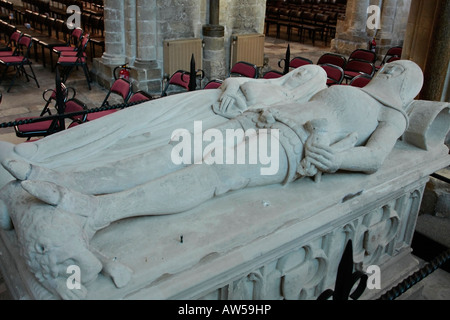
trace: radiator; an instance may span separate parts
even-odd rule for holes
[[[262,34],[244,34],[242,35],[232,35],[231,56],[231,66],[240,61],[243,61],[255,64],[258,67],[263,67],[264,61],[264,48],[265,36]]]
[[[195,64],[195,69],[197,70],[202,69],[203,51],[203,46],[202,39],[194,38],[188,39],[165,40],[163,44],[164,74],[171,75],[178,70],[190,71],[190,67],[192,54],[194,54]]]

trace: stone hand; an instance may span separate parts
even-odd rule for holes
[[[240,87],[239,85],[239,81],[234,81],[234,79],[228,80],[229,81],[224,82],[223,87],[223,92],[218,102],[213,105],[214,111],[219,114],[229,118],[233,118],[244,112],[247,108],[247,104],[245,100],[239,94]]]
[[[305,150],[306,150],[305,155],[306,162],[307,162],[315,166],[319,171],[329,173],[333,173],[337,171],[340,167],[340,163],[341,161],[337,153],[334,151],[332,147],[324,145],[320,145],[308,142],[307,142]]]
[[[305,145],[305,157],[302,163],[304,171],[305,169],[306,176],[311,176],[315,175],[314,168],[315,168],[319,171],[329,173],[333,173],[340,169],[342,161],[341,157],[341,153],[352,148],[356,145],[358,138],[357,133],[352,133],[343,139],[330,146],[318,143],[315,139],[308,139]]]

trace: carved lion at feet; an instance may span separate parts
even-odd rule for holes
[[[89,245],[90,236],[84,227],[87,221],[86,217],[64,211],[57,207],[49,205],[34,197],[26,191],[20,181],[13,181],[4,187],[0,193],[0,213],[1,227],[8,229],[15,229],[21,250],[20,254],[24,259],[30,270],[46,289],[63,299],[84,299],[87,294],[86,286],[95,280],[100,272],[111,277],[117,287],[124,287],[131,278],[132,270],[114,259],[109,259]],[[69,266],[77,266],[80,270],[80,289],[71,289],[67,284],[67,279],[73,273],[68,273]]]

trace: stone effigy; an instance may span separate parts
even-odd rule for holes
[[[361,191],[347,194],[337,202],[336,183],[346,192],[355,185],[367,184],[382,193],[379,183],[391,169],[384,164],[398,144],[407,149],[400,156],[415,154],[414,148],[430,149],[434,160],[428,163],[438,167],[448,165],[448,152],[442,142],[449,129],[449,104],[432,103],[423,111],[414,99],[422,87],[423,77],[420,68],[411,61],[399,61],[387,65],[364,90],[343,85],[324,89],[326,80],[323,70],[317,66],[302,67],[280,79],[272,80],[227,79],[223,88],[209,92],[197,92],[161,99],[155,103],[149,125],[139,117],[148,105],[136,110],[132,108],[120,112],[120,116],[85,124],[75,131],[61,133],[36,143],[16,146],[1,144],[4,186],[1,193],[1,226],[17,237],[16,244],[31,273],[55,296],[66,298],[96,297],[108,287],[98,273],[111,277],[118,291],[128,296],[158,289],[161,282],[173,287],[173,279],[194,268],[203,268],[224,258],[232,258],[241,249],[252,250],[247,259],[258,256],[258,244],[263,239],[281,236],[275,231],[295,225],[300,216],[318,220],[322,233],[332,215],[324,216],[327,207],[347,205],[354,198],[370,200]],[[319,286],[327,286],[323,272],[334,268],[320,245],[309,244],[276,259],[276,266],[269,275],[261,271],[254,273],[257,278],[283,277],[283,295],[286,299],[318,296]],[[347,224],[348,234],[367,224],[360,260],[373,255],[375,261],[393,249],[391,243],[406,226],[401,225],[397,206],[390,203],[370,213],[378,217]],[[223,223],[221,229],[228,229],[236,223],[230,217],[236,217],[238,208],[244,212],[240,218],[248,228],[255,228],[254,236],[231,231],[235,238],[218,242],[209,235],[189,248],[193,258],[199,253],[206,254],[195,263],[180,253],[178,248],[167,249],[163,242],[182,226],[191,232],[202,232],[210,226],[219,233],[214,218]],[[132,234],[122,235],[120,231],[131,230],[152,239],[152,246],[166,248],[167,261],[142,269],[142,261],[135,260],[140,254],[118,259],[114,248],[104,248],[108,242],[120,246],[135,242]],[[164,130],[164,134],[154,136],[157,128],[180,117],[172,112],[188,108],[204,124],[202,138],[207,132],[216,138],[213,150],[189,153],[195,149],[197,127],[191,128],[188,119],[183,119]],[[271,207],[273,202],[289,201],[280,206],[280,222],[273,222],[273,214],[261,214],[248,208],[248,201],[268,192],[272,195],[262,202],[264,207]],[[179,296],[202,297],[193,283],[168,295],[157,291],[144,296],[170,298]],[[67,287],[67,267],[80,266],[82,289],[74,290]],[[266,156],[270,154],[272,163],[269,171],[266,162],[253,159],[251,147],[267,147]],[[199,279],[197,283],[210,282],[203,295],[222,282],[239,263],[212,280]],[[231,141],[219,141],[230,131],[244,133]],[[227,153],[244,155],[237,163],[228,163]],[[260,289],[254,298],[266,298],[275,293]],[[188,233],[179,231],[180,243],[188,246]],[[292,207],[301,206],[309,211],[295,216]],[[316,280],[304,270],[315,270],[323,274]],[[138,285],[147,272],[152,274],[151,281]],[[253,226],[249,224],[252,214],[262,220]],[[245,290],[238,288],[245,283],[236,282],[234,287],[245,297]],[[156,109],[173,102],[166,113]],[[164,234],[150,222],[168,228]],[[306,177],[314,177],[317,183],[311,185]],[[209,243],[215,243],[217,251],[210,251]],[[303,281],[308,290],[296,289]],[[329,196],[318,203],[321,192]],[[142,227],[134,225],[135,219],[141,219]],[[224,204],[228,200],[235,204],[230,207]],[[78,140],[83,134],[89,141]],[[191,107],[192,99],[200,102]],[[156,255],[163,249],[152,249]],[[156,276],[161,268],[168,270]],[[293,292],[291,281],[297,283]],[[295,201],[295,194],[303,200]],[[220,155],[220,146],[226,151]],[[278,223],[275,230],[267,231]]]

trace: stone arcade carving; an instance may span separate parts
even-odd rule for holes
[[[443,143],[449,128],[449,104],[412,101],[422,87],[422,72],[413,62],[401,61],[387,65],[364,90],[345,86],[325,89],[325,78],[320,66],[301,67],[277,81],[230,79],[223,88],[209,92],[194,92],[161,99],[122,111],[115,115],[33,143],[16,146],[0,143],[2,165],[8,171],[1,171],[0,220],[4,265],[27,264],[27,268],[18,267],[25,293],[19,290],[16,294],[35,298],[58,297],[67,298],[193,298],[312,299],[331,286],[345,239],[353,239],[357,267],[363,269],[371,264],[384,264],[397,257],[409,247],[423,188],[428,174],[449,164],[448,150]],[[205,121],[207,127],[225,130],[230,128],[276,129],[280,131],[279,171],[273,176],[259,175],[260,164],[179,166],[169,163],[173,144],[168,144],[173,129],[187,126],[195,118]],[[82,290],[69,290],[66,284],[67,268],[70,264],[81,267]],[[323,138],[317,137],[318,123],[327,124]],[[317,183],[301,177],[316,177],[329,172]],[[413,119],[420,117],[427,126],[417,125]],[[114,291],[104,275],[110,276],[115,284]],[[34,279],[38,279],[47,291],[43,290]]]

